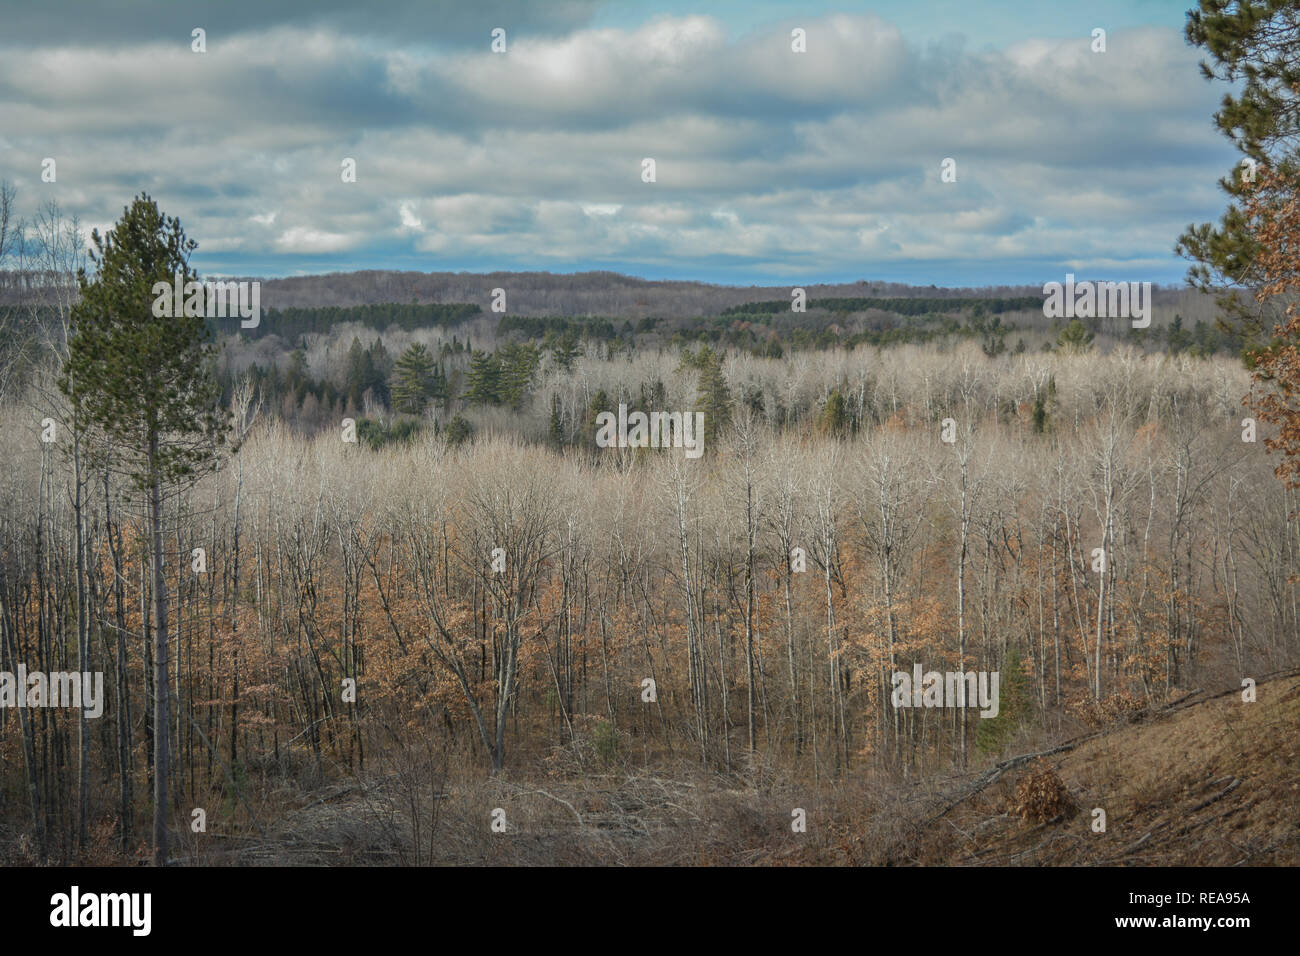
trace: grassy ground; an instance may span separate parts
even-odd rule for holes
[[[1206,700],[1196,695],[1168,712],[1140,715],[1134,723],[1112,729],[1046,760],[1076,807],[1046,822],[1032,823],[1014,814],[1017,783],[1038,768],[1032,761],[962,801],[940,820],[912,831],[918,845],[914,862],[959,865],[1297,865],[1300,853],[1300,678],[1292,676],[1259,684],[1255,703],[1244,703],[1238,691]],[[1105,833],[1093,832],[1094,807],[1106,810]]]
[[[1240,691],[1189,694],[1160,710],[1133,712],[1092,733],[1037,744],[1044,756],[985,759],[966,773],[930,774],[908,781],[875,779],[857,770],[838,781],[792,781],[760,764],[727,776],[702,772],[688,757],[656,759],[649,770],[581,748],[561,748],[543,761],[488,778],[480,763],[433,753],[369,768],[363,778],[335,780],[304,790],[299,782],[252,781],[256,822],[232,801],[210,813],[207,833],[175,832],[174,862],[204,865],[1025,865],[1297,865],[1300,855],[1300,674],[1263,681],[1254,703],[1242,703]],[[149,856],[123,857],[113,850],[110,823],[96,828],[90,864],[136,864]],[[31,863],[21,841],[4,840],[6,863]],[[1105,832],[1094,831],[1094,807],[1105,810]],[[792,830],[796,809],[807,818],[804,833]],[[493,830],[494,810],[503,810],[504,831]]]

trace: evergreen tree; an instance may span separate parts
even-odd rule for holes
[[[822,416],[822,427],[827,433],[840,438],[846,433],[848,422],[847,407],[844,397],[837,388],[832,390],[826,401]]]
[[[1019,652],[1012,648],[1007,651],[999,676],[999,707],[997,716],[980,719],[976,735],[976,746],[982,752],[988,754],[999,754],[1005,749],[1032,711],[1032,691],[1029,677],[1025,672],[1024,663]]]
[[[472,424],[462,416],[457,415],[448,423],[445,434],[447,443],[453,446],[463,444],[472,438],[474,430]]]
[[[472,404],[499,404],[501,400],[503,377],[501,364],[497,355],[480,352],[473,353],[466,382],[465,400]]]
[[[552,356],[557,366],[566,372],[571,371],[573,362],[576,357],[582,354],[582,346],[572,332],[567,331],[558,336],[548,335],[552,342],[551,346]]]
[[[979,305],[974,311],[970,325],[973,331],[980,336],[982,350],[987,357],[994,358],[1006,351],[1005,338],[1011,327],[1002,325],[1001,316],[988,316],[983,305]]]
[[[721,364],[721,356],[706,344],[701,347],[693,362],[699,370],[696,410],[704,412],[704,429],[706,441],[711,445],[730,421],[731,413],[731,395]]]
[[[1188,347],[1191,341],[1191,336],[1184,328],[1181,314],[1176,314],[1173,321],[1166,331],[1169,354],[1177,355]]]
[[[1052,415],[1056,408],[1057,402],[1057,390],[1054,376],[1050,376],[1045,389],[1037,393],[1033,409],[1033,428],[1036,433],[1045,434],[1050,433],[1052,429]]]
[[[650,386],[646,395],[645,404],[645,408],[649,410],[660,410],[665,409],[667,402],[667,390],[663,381],[657,378]]]
[[[370,390],[375,398],[384,405],[390,404],[391,396],[388,380],[395,364],[391,359],[381,339],[377,337],[366,352],[365,379],[365,390]]]
[[[558,448],[563,446],[565,439],[559,394],[553,393],[551,410],[548,431],[549,440],[554,447]]]
[[[94,278],[80,272],[81,299],[72,309],[73,331],[58,386],[73,403],[79,430],[99,432],[106,438],[115,462],[146,496],[153,555],[154,641],[154,864],[166,864],[170,728],[168,585],[163,562],[163,488],[189,482],[214,467],[228,426],[215,373],[215,351],[208,340],[205,297],[199,292],[197,314],[157,315],[155,285],[169,297],[175,276],[185,285],[198,280],[188,261],[197,244],[186,237],[178,219],[165,217],[151,198],[141,193],[105,237],[92,232]]]
[[[1295,0],[1199,0],[1197,8],[1187,12],[1186,41],[1207,51],[1210,60],[1201,62],[1202,75],[1234,85],[1213,117],[1217,127],[1247,159],[1291,182],[1300,176],[1300,11]],[[1267,339],[1274,325],[1276,304],[1260,306],[1251,294],[1260,281],[1257,259],[1261,251],[1239,202],[1253,189],[1250,166],[1239,163],[1218,184],[1232,199],[1219,224],[1190,225],[1177,242],[1176,251],[1194,263],[1187,274],[1189,283],[1202,291],[1216,293],[1224,314],[1217,323],[1223,331],[1246,336],[1248,348]]]
[[[609,398],[604,389],[600,389],[591,398],[583,426],[583,440],[587,447],[595,449],[597,447],[595,441],[597,432],[599,431],[596,420],[601,413],[615,411]]]
[[[1050,376],[1045,389],[1037,392],[1033,408],[1033,428],[1036,433],[1047,434],[1052,430],[1051,418],[1057,403],[1056,397],[1057,391],[1054,376]]]
[[[1062,331],[1058,338],[1058,346],[1066,351],[1077,352],[1086,352],[1091,348],[1094,336],[1078,318],[1072,320]]]
[[[499,351],[499,363],[501,371],[500,385],[498,399],[517,411],[520,407],[531,383],[532,377],[540,362],[539,350],[531,344],[511,343]]]
[[[434,392],[434,382],[433,371],[435,364],[426,346],[415,342],[400,356],[394,367],[391,389],[395,409],[410,414],[421,414]]]
[[[433,367],[433,376],[430,396],[431,400],[440,403],[445,407],[449,398],[449,386],[447,378],[442,362],[438,361]]]
[[[361,397],[364,390],[364,375],[365,351],[355,335],[348,351],[348,362],[345,383],[347,399],[350,406],[354,408],[361,408]]]

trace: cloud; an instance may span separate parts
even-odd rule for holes
[[[37,3],[11,5],[4,13],[5,32],[0,34],[0,45],[21,48],[51,45],[51,37],[68,44],[173,40],[188,48],[193,27],[205,28],[212,48],[218,48],[224,38],[260,33],[273,28],[288,25],[324,28],[345,35],[364,35],[429,45],[486,43],[494,26],[530,34],[568,32],[587,23],[600,6],[600,0],[547,0],[543,5],[529,0],[476,0],[471,4],[456,0],[385,0],[379,8],[352,0],[204,0],[181,4],[171,0],[41,0]]]
[[[170,4],[108,5],[140,29],[53,30],[50,19],[68,6],[54,0],[21,14],[15,25],[28,39],[0,55],[0,178],[16,182],[29,202],[54,197],[86,221],[112,221],[135,192],[147,190],[200,241],[199,268],[232,273],[289,274],[320,263],[339,269],[417,262],[424,268],[613,268],[644,274],[707,273],[707,279],[750,282],[772,270],[811,281],[848,275],[986,276],[985,282],[1034,281],[1031,272],[1129,263],[1163,282],[1182,275],[1171,246],[1186,222],[1213,218],[1223,203],[1213,184],[1234,159],[1209,126],[1218,93],[1202,80],[1176,26],[1111,31],[1106,54],[1092,54],[1087,38],[1021,38],[1001,50],[966,51],[958,44],[921,47],[875,15],[801,17],[809,52],[792,53],[788,23],[736,35],[713,16],[655,17],[630,27],[591,27],[594,4],[517,5],[490,3],[448,14],[446,37],[478,37],[471,43],[433,43],[419,22],[427,5],[398,3],[379,25],[355,30],[351,4],[225,4],[239,14],[239,29],[209,30],[209,53],[194,54]],[[496,55],[487,44],[495,16],[508,31],[508,52]],[[58,184],[40,183],[40,159],[58,158]],[[939,181],[944,157],[957,160],[957,183]],[[642,158],[656,158],[657,183],[641,182]],[[341,182],[340,162],[356,159],[357,182]]]
[[[343,234],[326,232],[306,227],[294,227],[282,233],[275,241],[278,248],[283,251],[293,253],[314,253],[343,251],[354,244],[354,240]]]
[[[406,229],[411,229],[419,231],[423,230],[423,222],[413,213],[413,203],[402,203],[399,207],[399,215],[402,227]]]

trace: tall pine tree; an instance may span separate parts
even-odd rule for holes
[[[1300,5],[1294,0],[1200,0],[1196,8],[1188,12],[1185,33],[1187,41],[1210,54],[1200,65],[1203,76],[1233,84],[1213,118],[1216,126],[1244,157],[1219,184],[1232,199],[1219,224],[1190,225],[1178,241],[1176,251],[1194,263],[1188,274],[1189,283],[1204,292],[1216,293],[1226,317],[1217,323],[1224,332],[1244,334],[1249,348],[1266,341],[1281,313],[1277,303],[1260,304],[1251,296],[1238,293],[1252,291],[1262,279],[1257,262],[1260,250],[1240,201],[1251,192],[1262,167],[1291,182],[1300,174]]]
[[[466,383],[465,399],[472,404],[498,404],[502,401],[503,373],[501,363],[497,355],[484,352],[473,352]]]
[[[711,445],[731,420],[731,393],[722,369],[722,356],[705,344],[700,349],[694,360],[699,371],[696,410],[704,412],[704,430],[706,442]]]
[[[433,397],[436,386],[434,361],[426,346],[414,342],[398,359],[394,367],[391,389],[395,410],[412,414],[422,413],[429,399]]]
[[[80,271],[81,299],[72,311],[73,330],[59,386],[73,404],[79,429],[102,436],[116,463],[147,497],[153,557],[154,639],[154,864],[165,865],[167,855],[167,808],[170,730],[168,597],[163,562],[163,488],[187,482],[214,467],[228,427],[228,415],[221,407],[202,294],[186,302],[203,303],[193,314],[167,315],[171,309],[155,308],[155,286],[171,288],[175,276],[185,285],[198,280],[188,261],[197,244],[186,237],[178,219],[166,217],[146,194],[139,195],[107,236],[92,232],[94,277]]]

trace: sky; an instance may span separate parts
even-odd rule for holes
[[[652,279],[689,279],[735,285],[798,285],[867,279],[944,286],[1039,284],[1065,276],[1178,284],[1187,271],[1173,244],[1188,223],[1217,220],[1227,200],[1216,184],[1238,158],[1210,119],[1226,88],[1203,78],[1183,34],[1187,1],[1055,2],[1044,0],[879,0],[875,2],[624,0],[372,0],[227,0],[205,3],[165,0],[43,0],[4,11],[0,33],[0,177],[18,188],[20,213],[53,199],[87,229],[107,230],[134,196],[145,191],[200,244],[193,261],[203,275],[281,276],[354,270],[620,272]],[[505,30],[505,53],[491,49],[496,28]],[[206,53],[193,50],[195,28],[205,30]],[[791,49],[795,29],[804,31],[806,52]],[[54,159],[54,183],[41,180],[46,159]],[[355,182],[344,182],[344,160],[355,161]],[[1092,50],[1097,28],[1105,31],[1105,52]],[[654,159],[654,182],[645,182],[644,160]]]

